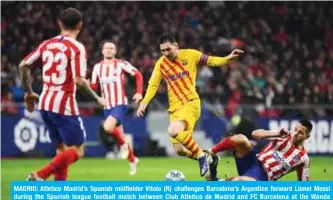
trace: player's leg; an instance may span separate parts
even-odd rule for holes
[[[195,155],[189,150],[183,146],[183,145],[173,138],[172,139],[173,146],[177,154],[177,155],[181,156],[185,156],[191,159],[197,160],[197,156],[196,158]]]
[[[79,159],[83,154],[83,145],[85,141],[85,132],[81,118],[78,116],[66,116],[55,113],[43,111],[43,115],[42,116],[45,122],[51,122],[57,129],[57,137],[55,137],[59,145],[63,141],[65,145],[65,150],[59,153],[54,157],[52,161],[43,168],[33,173],[29,176],[28,180],[45,180],[53,174],[58,173],[65,170],[73,163]]]
[[[245,157],[247,157],[251,156],[248,166],[249,166],[245,172],[239,174],[239,175],[240,176],[231,178],[228,180],[235,181],[268,181],[268,176],[261,163],[256,157],[256,153],[257,152],[253,151],[254,153],[250,153],[250,154]]]
[[[213,154],[209,152],[205,151],[206,152],[211,155],[212,162],[209,163],[209,171],[210,171],[209,175],[206,175],[205,179],[208,181],[216,181],[220,180],[217,175],[218,174],[217,171],[217,167],[219,163],[219,157],[215,154]]]
[[[252,144],[245,135],[241,134],[237,134],[237,135],[230,136],[225,138],[217,144],[210,149],[210,151],[216,154],[216,153],[221,152],[227,150],[234,150],[235,152],[235,156],[239,158],[241,158],[248,154],[248,153],[252,151]]]
[[[139,159],[136,157],[135,156],[132,148],[129,143],[127,143],[128,151],[129,152],[128,157],[129,165],[130,169],[129,174],[131,175],[135,175],[137,171],[137,167],[139,164]],[[118,128],[124,136],[124,134],[123,126],[119,125]]]
[[[61,138],[59,134],[56,126],[52,121],[51,117],[49,116],[49,112],[40,110],[40,114],[42,119],[43,119],[44,125],[45,125],[47,129],[51,140],[56,143],[56,148],[57,154],[55,155],[58,155],[58,151],[60,153],[61,151],[65,149],[65,147],[60,144],[63,144]],[[32,172],[32,173],[28,175],[27,181],[34,181],[45,180],[40,177],[41,175],[36,172]],[[51,169],[50,163],[43,167],[42,169],[49,168]],[[40,169],[39,171],[41,171]]]
[[[250,168],[256,164],[256,151],[252,146],[251,142],[247,139],[247,137],[241,134],[237,134],[239,135],[235,135],[224,138],[224,139],[210,149],[211,152],[215,154],[222,151],[228,150],[232,150],[235,156],[235,160],[239,176],[243,176]]]
[[[103,126],[105,131],[115,138],[117,141],[120,148],[121,156],[123,159],[127,158],[129,154],[128,147],[128,146],[124,137],[124,136],[118,126],[120,125],[127,111],[127,106],[123,105],[108,109],[107,108],[104,112],[106,119]]]
[[[192,127],[194,127],[195,122],[184,119],[187,117],[180,117],[176,115],[177,116],[173,115],[170,116],[171,120],[168,130],[169,135],[171,136],[173,145],[176,152],[179,156],[186,156],[192,159],[196,159],[204,154],[200,147],[198,146],[192,136],[192,131],[193,133]]]
[[[57,181],[63,181],[67,180],[68,172],[68,167],[64,168],[62,170],[58,170],[58,171],[54,173],[54,180]],[[56,153],[57,155],[63,152],[65,152],[66,148],[65,144],[64,143],[60,143],[56,145]]]
[[[200,101],[190,101],[186,106],[175,112],[170,114],[170,124],[168,130],[169,135],[173,138],[172,142],[173,141],[176,152],[180,155],[185,155],[188,157],[198,159],[200,168],[200,176],[204,176],[208,170],[208,166],[205,154],[195,141],[192,135],[194,128],[196,122],[200,116]],[[176,143],[180,143],[184,148],[182,147]],[[188,149],[186,150],[183,149]]]
[[[188,122],[185,122],[176,120],[171,122],[168,130],[169,134],[172,138],[173,144],[178,155],[185,155],[190,158],[193,159],[198,159],[199,163],[200,171],[200,175],[203,176],[207,173],[208,169],[208,165],[205,153],[202,150],[195,141],[192,136],[188,131],[184,131],[186,130],[186,128],[184,124]],[[179,124],[183,124],[182,126]]]

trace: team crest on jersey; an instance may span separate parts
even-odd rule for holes
[[[181,64],[185,66],[186,64],[187,66],[188,62],[186,59],[182,59],[184,60],[181,60]]]
[[[291,162],[293,163],[297,163],[300,159],[301,158],[297,155],[295,156],[294,156]]]

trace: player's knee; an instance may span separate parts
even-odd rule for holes
[[[108,133],[112,133],[113,129],[114,129],[114,125],[108,121],[105,121],[103,125],[104,130]]]
[[[176,137],[178,133],[184,130],[184,126],[182,122],[180,121],[174,121],[173,123],[172,121],[168,129],[168,132],[171,137]]]
[[[245,135],[241,134],[238,134],[231,137],[231,139],[232,143],[237,145],[238,143],[238,145],[241,144],[245,144],[250,143],[248,139]]]
[[[80,158],[84,156],[84,150],[83,145],[81,148],[81,146],[77,148],[76,149]]]
[[[84,148],[83,144],[81,145],[66,146],[67,151],[68,149],[72,149],[75,150],[80,158],[84,156]]]
[[[65,151],[66,150],[66,146],[62,143],[61,144],[57,144],[56,147],[56,153],[60,153]]]
[[[184,147],[176,145],[175,147],[174,145],[175,152],[176,152],[178,156],[186,156],[186,152],[184,151]]]

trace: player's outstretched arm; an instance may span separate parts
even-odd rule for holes
[[[153,72],[149,81],[148,88],[147,88],[145,96],[141,102],[139,107],[137,111],[137,116],[143,116],[146,108],[155,95],[160,85],[160,83],[162,79],[162,75],[160,70],[159,61],[155,66]]]
[[[278,138],[283,138],[290,133],[283,128],[279,130],[269,130],[259,129],[252,132],[252,137],[255,139],[259,140],[263,139],[268,140],[274,140]]]
[[[28,65],[23,59],[19,65],[19,70],[21,82],[23,86],[25,93],[24,102],[25,100],[26,107],[29,112],[33,112],[34,111],[35,101],[40,97],[35,93],[34,93],[31,86],[32,82],[31,70],[30,65]]]
[[[143,99],[142,95],[143,89],[143,76],[141,72],[137,70],[134,75],[136,80],[136,92],[133,97],[133,99],[135,103],[136,104],[137,104]]]
[[[206,65],[215,67],[219,67],[223,65],[225,65],[233,61],[238,58],[238,57],[244,53],[244,51],[238,49],[234,49],[229,55],[224,57],[210,56],[202,54],[201,59],[200,57],[199,63],[200,65],[200,61],[202,65]]]
[[[24,90],[24,91],[28,92],[32,92],[31,83],[32,85],[32,79],[30,65],[28,65],[23,59],[19,65],[19,69],[20,77]]]
[[[137,104],[141,101],[143,97],[142,98],[143,86],[143,76],[141,72],[136,68],[128,62],[125,62],[125,65],[123,65],[123,70],[124,70],[129,74],[132,76],[134,76],[136,80],[136,92],[133,97],[132,99],[134,100],[135,104]]]
[[[98,65],[95,65],[93,69],[92,74],[91,80],[87,80],[88,82],[88,83],[92,89],[96,91],[98,88],[98,82],[99,80],[97,71],[98,69]]]
[[[82,77],[76,77],[75,82],[76,80],[76,83],[79,87],[83,89],[91,96],[102,106],[106,106],[106,100],[103,98],[98,96],[90,86],[88,80],[87,82],[86,78]]]

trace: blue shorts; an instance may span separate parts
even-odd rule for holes
[[[251,177],[257,180],[258,181],[268,181],[268,177],[267,174],[263,168],[262,164],[261,163],[256,156],[257,152],[258,153],[256,149],[254,148],[253,147],[252,151],[242,158],[237,158],[235,155],[235,159],[239,176],[246,176]]]
[[[84,143],[86,139],[86,133],[83,124],[82,119],[78,116],[69,116],[63,115],[56,113],[51,112],[42,110],[40,110],[41,116],[49,132],[50,138],[52,141],[56,141],[57,144],[63,143],[68,146],[75,145],[80,145]]]
[[[128,110],[127,105],[120,105],[116,106],[110,109],[105,109],[104,111],[104,115],[106,119],[108,116],[112,116],[117,119],[118,123],[117,125],[122,124],[124,121],[125,116]]]

